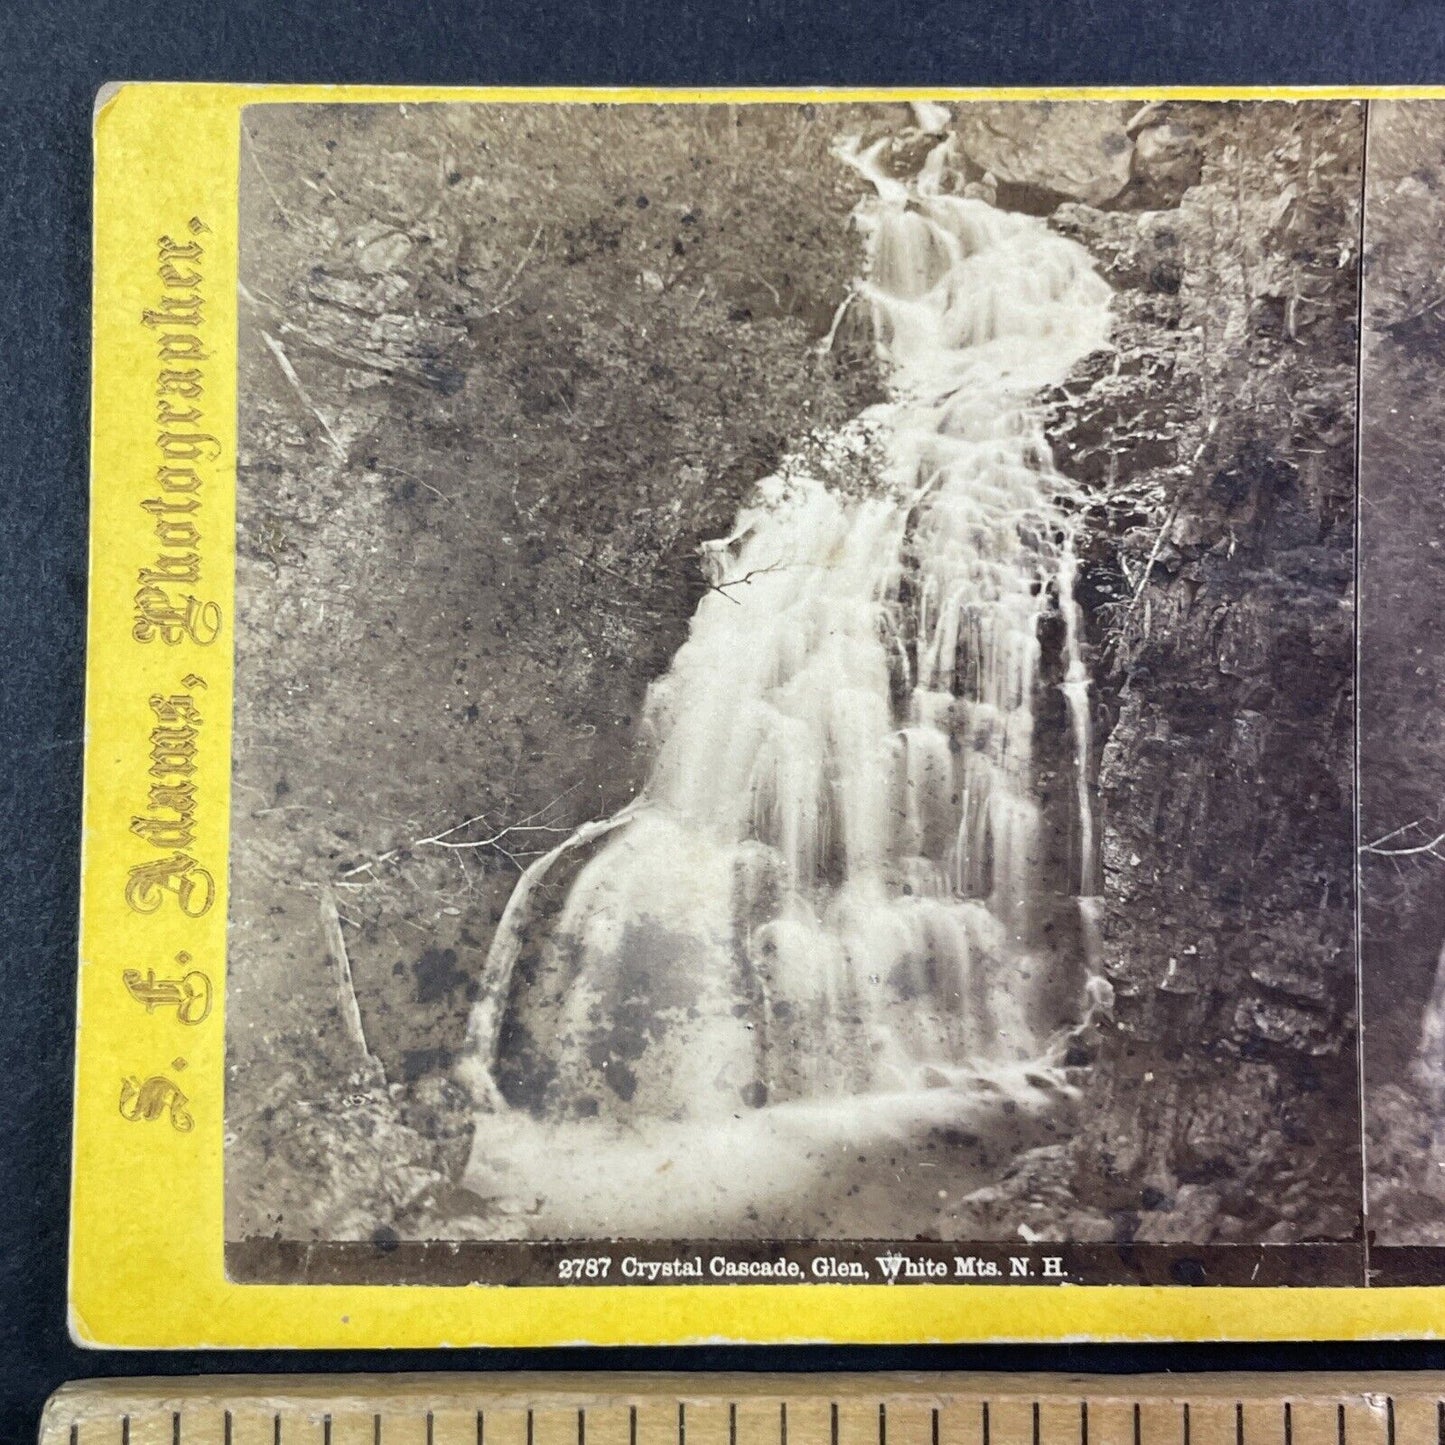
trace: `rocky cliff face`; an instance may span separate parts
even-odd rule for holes
[[[1061,468],[1089,485],[1097,522],[1085,578],[1100,718],[1104,970],[1116,989],[1115,1025],[1103,1037],[1086,1124],[1056,1167],[1097,1210],[1072,1232],[1144,1242],[1347,1237],[1358,1225],[1358,1169],[1351,865],[1353,406],[1363,116],[1358,105],[1161,105],[1116,123],[1129,142],[1127,179],[1104,209],[1077,200],[1056,206],[1052,222],[1090,247],[1117,293],[1116,350],[1091,356],[1060,393],[1052,436]]]

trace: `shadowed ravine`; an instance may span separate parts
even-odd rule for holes
[[[1095,871],[1088,686],[1075,596],[1074,487],[1055,470],[1031,403],[1107,338],[1109,292],[1083,248],[1033,219],[939,190],[946,141],[907,182],[884,173],[881,143],[838,150],[872,185],[854,217],[866,239],[870,267],[834,328],[867,326],[889,371],[891,399],[799,452],[762,483],[730,533],[704,549],[711,587],[648,707],[654,762],[643,794],[614,818],[592,822],[527,868],[495,934],[458,1072],[478,1107],[466,1188],[509,1207],[491,1219],[498,1237],[602,1234],[719,1237],[870,1234],[883,1217],[900,1237],[925,1230],[939,1202],[993,1181],[1012,1158],[1063,1128],[1078,1085],[1066,1041],[1107,986],[1090,978]],[[503,1097],[498,1053],[513,970],[529,936],[542,955],[528,1033],[547,1071],[527,1109]],[[581,858],[561,908],[537,943],[532,908],[542,879]]]

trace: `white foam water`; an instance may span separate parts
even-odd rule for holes
[[[599,1180],[682,1156],[690,1129],[727,1143],[721,1167],[700,1143],[692,1149],[711,1230],[767,1234],[769,1211],[748,1205],[749,1155],[815,1157],[945,1115],[974,1117],[1001,1093],[1034,1106],[1043,1083],[1067,1093],[1059,1070],[1048,1074],[1050,1041],[1084,1012],[1096,893],[1089,687],[1076,592],[1076,490],[1055,468],[1033,403],[1108,335],[1109,292],[1084,249],[1034,219],[943,191],[945,140],[910,182],[886,174],[884,142],[839,147],[872,188],[855,213],[870,260],[849,307],[865,317],[889,377],[890,398],[828,440],[834,467],[794,459],[761,484],[729,535],[703,548],[710,582],[684,644],[648,699],[655,758],[643,795],[597,836],[542,944],[560,1001],[537,1046],[556,1066],[546,1123],[505,1107],[495,1086],[499,1021],[535,885],[575,840],[531,865],[498,931],[461,1070],[480,1105],[468,1184],[480,1194],[535,1193],[552,1217],[620,1221],[594,1202]],[[1042,631],[1055,626],[1071,842],[1060,882],[1059,805],[1047,812],[1036,751],[1044,684]],[[614,1015],[642,1000],[651,1012],[632,1045],[618,1051]],[[1056,926],[1061,896],[1078,900],[1079,925],[1061,944]]]

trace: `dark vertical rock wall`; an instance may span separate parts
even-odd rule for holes
[[[1363,115],[1352,103],[1157,105],[1123,123],[1134,144],[1130,183],[1105,210],[1066,202],[1052,221],[1090,247],[1117,292],[1116,350],[1088,358],[1057,399],[1056,452],[1062,468],[1089,486],[1095,522],[1085,582],[1099,696],[1103,967],[1116,991],[1115,1023],[1104,1038],[1087,1121],[1072,1150],[1076,1197],[1111,1215],[1116,1237],[1184,1241],[1347,1237],[1357,1228],[1359,1191],[1352,911],[1353,418]]]

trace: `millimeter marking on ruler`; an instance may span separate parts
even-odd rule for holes
[[[574,1445],[757,1445],[1445,1445],[1445,1374],[1082,1376],[1053,1375],[614,1375],[590,1374],[227,1377],[91,1382],[66,1386],[51,1399],[42,1424],[40,1445]]]

